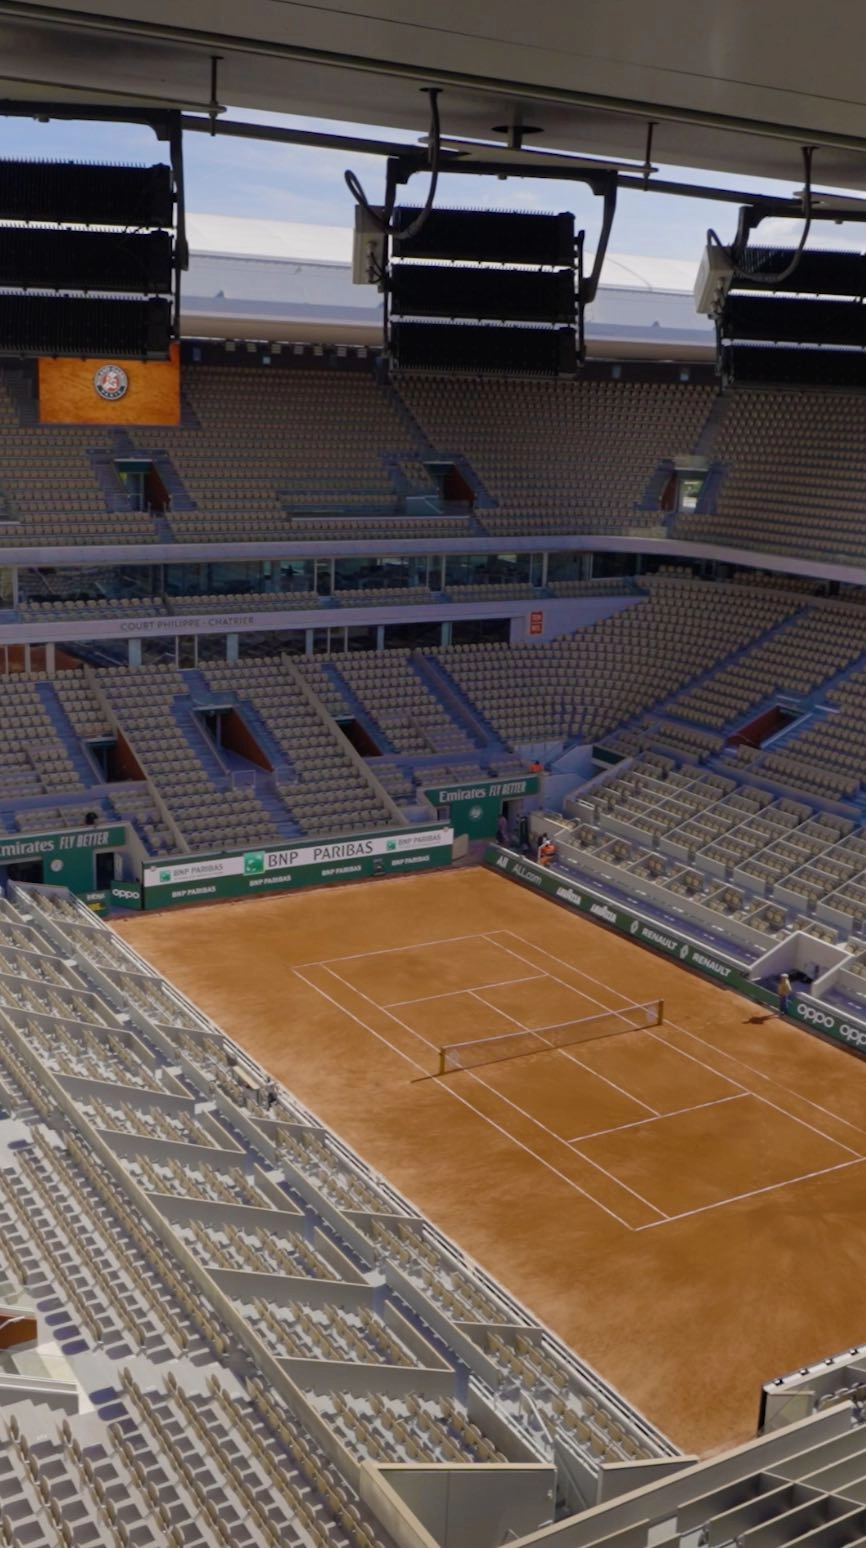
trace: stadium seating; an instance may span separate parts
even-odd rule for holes
[[[651,531],[764,551],[862,563],[866,554],[861,518],[866,500],[860,453],[864,437],[856,395],[743,389],[719,402],[710,386],[647,380],[528,381],[404,375],[389,387],[367,372],[186,364],[183,424],[117,431],[101,426],[39,425],[19,367],[0,370],[0,528],[5,546],[292,539],[335,543],[408,537],[429,542],[434,553],[447,538],[497,534]],[[700,443],[714,469],[709,507],[668,515],[660,509],[665,469],[677,455],[693,452]],[[133,450],[157,459],[170,499],[166,512],[134,511],[114,464]],[[422,460],[423,455],[456,462],[474,493],[474,515],[458,505],[407,514],[405,497],[423,491],[435,507],[438,494]],[[22,585],[27,610],[61,600],[55,575],[46,595]],[[158,610],[161,601],[142,597],[124,604],[143,613]],[[106,597],[84,604],[96,616],[105,616]],[[558,595],[571,595],[570,582],[557,582]]]
[[[646,578],[647,599],[573,635],[547,644],[456,646],[429,652],[510,748],[540,740],[554,741],[575,738],[587,743],[707,669],[788,616],[797,604],[783,595],[746,596],[740,588],[663,576]]]
[[[713,458],[723,465],[724,473],[714,513],[679,515],[674,528],[675,535],[762,551],[801,555],[863,564],[866,554],[863,514],[866,507],[866,476],[863,469],[863,450],[866,439],[861,400],[857,394],[811,393],[807,391],[738,391],[728,397],[713,448]]]
[[[479,745],[455,722],[418,674],[410,651],[390,650],[381,655],[365,653],[339,655],[331,661],[319,658],[300,663],[298,667],[312,687],[323,697],[328,693],[328,709],[332,714],[351,713],[352,698],[363,707],[370,719],[374,733],[380,733],[386,750],[411,755],[447,754],[456,758],[471,757]]]
[[[118,484],[118,499],[110,510],[90,453],[99,454],[109,464],[112,452],[111,432],[107,429],[81,426],[22,426],[4,374],[0,372],[0,491],[2,495],[2,539],[4,546],[73,543],[153,543],[157,533],[151,515],[127,510]]]
[[[804,697],[826,679],[843,670],[866,651],[866,612],[862,607],[838,603],[830,609],[814,604],[767,642],[745,653],[742,659],[711,675],[706,683],[679,696],[667,706],[668,712],[699,724],[721,728],[736,724],[770,695],[781,693]]]
[[[432,443],[440,452],[463,455],[494,506],[480,499],[477,512],[487,532],[507,534],[522,530],[615,532],[628,527],[657,525],[658,514],[635,512],[659,462],[691,449],[712,403],[712,389],[675,384],[480,380],[413,376],[400,379],[399,392]]]
[[[251,790],[231,788],[231,775],[218,764],[215,749],[210,748],[191,720],[187,722],[187,735],[172,713],[187,696],[187,687],[179,673],[169,666],[157,665],[130,670],[125,668],[104,668],[95,675],[95,684],[103,692],[108,709],[122,730],[143,772],[157,789],[180,846],[193,851],[211,846],[238,847],[259,842],[279,842],[286,831],[277,825]]]
[[[382,452],[405,448],[408,432],[386,389],[377,387],[370,376],[349,373],[275,372],[265,377],[262,370],[192,366],[184,372],[184,390],[197,422],[197,428],[159,430],[159,444],[166,449],[195,509],[181,510],[175,500],[169,519],[178,541],[288,537],[295,518],[307,508],[360,505],[384,508],[396,505],[396,491],[383,462]]]
[[[230,691],[262,717],[286,759],[288,770],[275,780],[275,790],[302,832],[334,833],[390,826],[396,814],[373,779],[351,755],[349,745],[321,707],[298,691],[298,681],[288,663],[270,661],[208,666],[205,676],[213,688]]]
[[[388,1548],[392,1540],[360,1500],[363,1462],[479,1464],[554,1460],[554,1435],[565,1435],[591,1490],[602,1464],[671,1455],[671,1447],[284,1091],[262,1107],[263,1074],[175,994],[134,952],[61,890],[17,887],[2,902],[0,1089],[16,1109],[15,1145],[4,1150],[0,1172],[0,1275],[36,1299],[51,1341],[22,1358],[18,1401],[0,1406],[0,1532],[8,1545],[140,1544],[144,1548],[275,1548],[289,1542],[323,1548]],[[75,1378],[52,1394],[57,1366]],[[398,1295],[386,1283],[382,1266],[397,1277]],[[89,1382],[87,1402],[77,1401],[81,1378]]]

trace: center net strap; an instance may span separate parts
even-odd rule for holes
[[[561,1049],[585,1042],[660,1025],[663,1019],[663,1001],[657,1000],[643,1004],[634,1004],[614,1010],[607,1010],[555,1026],[535,1030],[527,1029],[444,1045],[439,1048],[438,1075],[469,1069],[554,1049]]]

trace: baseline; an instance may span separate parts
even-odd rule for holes
[[[774,1192],[842,1170],[865,1164],[866,1158],[860,1158],[842,1162],[804,1174],[799,1175],[786,1181],[768,1185],[671,1215],[657,1222],[651,1222],[634,1228],[636,1233],[664,1225],[671,1225],[681,1220],[726,1207],[733,1203]]]

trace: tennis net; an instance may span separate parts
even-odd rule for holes
[[[439,1062],[437,1074],[442,1075],[452,1072],[500,1062],[554,1049],[563,1049],[578,1044],[662,1024],[664,1008],[661,999],[641,1004],[633,1004],[614,1010],[606,1010],[562,1024],[538,1029],[525,1029],[441,1046],[438,1050]]]

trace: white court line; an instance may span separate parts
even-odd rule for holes
[[[862,1159],[862,1152],[855,1150],[850,1146],[835,1139],[806,1120],[798,1117],[756,1090],[752,1089],[750,1093],[755,1099],[774,1109],[783,1116],[809,1130],[827,1143],[835,1146],[852,1156]],[[735,1055],[730,1055],[724,1050],[716,1047],[684,1027],[669,1019],[665,1024],[700,1043],[703,1047],[711,1049],[718,1057],[732,1059],[735,1064],[747,1069],[752,1069]],[[696,1063],[702,1066],[705,1070],[718,1078],[727,1079],[718,1069],[694,1055],[685,1054],[685,1057],[690,1058]],[[657,1031],[653,1029],[646,1029],[657,1040],[675,1052],[684,1052]],[[769,1084],[773,1085],[795,1098],[798,1094],[763,1075],[760,1071],[751,1071]],[[543,955],[547,955],[560,964],[568,966],[563,959],[557,957],[552,953],[546,952],[544,948],[538,947],[537,950]],[[596,983],[600,982],[583,973],[581,969],[574,967],[572,971]],[[613,993],[620,998],[624,999],[620,991],[610,989],[609,992]],[[828,1109],[820,1108],[830,1117],[835,1117]],[[533,945],[524,940],[523,945]],[[810,1104],[818,1107],[820,1104]]]
[[[466,991],[483,1006],[494,1011],[498,1015],[500,1015],[511,1022],[521,1033],[528,1033],[534,1030],[526,1027],[521,1021],[500,1007],[494,1006],[484,999],[481,993],[475,990],[470,990]],[[505,1033],[501,1036],[507,1036],[510,1034]]]
[[[453,989],[433,994],[388,1003],[380,1007],[384,1009],[422,1003],[427,1001],[450,997],[454,995],[465,993],[478,994],[485,990],[502,987],[509,987],[513,984],[535,981],[548,976],[541,970],[537,973],[509,980],[500,980],[480,985],[470,989]],[[330,959],[336,961],[345,959]]]
[[[456,936],[405,944],[388,948],[380,948],[299,964],[298,968],[327,967],[329,963],[358,960],[368,957],[424,950],[435,947],[467,941],[487,940],[485,935],[475,932]],[[506,952],[508,948],[498,948]],[[490,943],[496,945],[495,941]]]
[[[642,1107],[655,1116],[661,1116],[655,1108],[626,1090],[614,1081],[587,1065],[574,1054],[566,1050],[556,1050],[562,1053],[589,1073],[610,1086],[637,1106]],[[581,994],[583,992],[576,989],[565,981],[553,974],[545,973],[546,977],[568,989],[573,993]],[[582,995],[586,999],[595,1004],[603,1011],[615,1010],[590,995]],[[528,958],[524,958],[518,953],[507,947],[500,948],[507,951],[518,960],[522,961],[531,966],[535,966]],[[531,943],[523,941],[523,945],[531,945]],[[521,939],[518,935],[512,938]],[[513,934],[511,931],[503,933]]]
[[[668,1020],[665,1024],[669,1025],[700,1044],[705,1048],[740,1067],[767,1084],[826,1115],[834,1121],[852,1129],[859,1134],[866,1135],[866,1130],[855,1124],[815,1101],[790,1088],[749,1063],[738,1055],[730,1053],[678,1023]],[[525,941],[515,932],[507,930],[491,934],[503,933],[510,935],[561,965],[569,967],[573,972],[613,994],[625,1002],[629,1003],[622,993],[589,974],[574,964],[570,963],[532,942]],[[718,1070],[661,1037],[659,1039],[668,1047],[708,1069],[720,1078],[733,1082],[730,1076],[724,1075]],[[842,1146],[840,1142],[835,1141],[821,1130],[814,1130],[831,1143],[839,1143],[841,1148],[851,1148]],[[743,1089],[765,1101],[752,1087],[744,1087]],[[851,1154],[859,1154],[853,1150]],[[656,1036],[656,1032],[650,1034]]]
[[[848,1153],[859,1160],[864,1159],[863,1153],[829,1135],[807,1120],[800,1118],[758,1091],[752,1090],[749,1094],[756,1100],[776,1111],[781,1115],[807,1129],[827,1143]],[[671,1020],[668,1025],[685,1035],[695,1036]],[[717,1075],[721,1073],[702,1060],[696,1060],[699,1064],[703,1064],[705,1069]],[[676,1045],[662,1037],[658,1039],[677,1052]],[[723,1050],[716,1049],[719,1055],[726,1057]],[[703,1039],[696,1039],[703,1043]],[[795,1096],[797,1093],[788,1093]]]
[[[486,1081],[473,1070],[467,1070],[459,1072],[469,1076],[469,1078],[489,1091],[500,1100],[504,1102],[527,1121],[545,1133],[556,1143],[568,1149],[572,1155],[578,1154],[582,1160],[605,1177],[617,1187],[629,1193],[654,1213],[659,1215],[664,1219],[664,1212],[628,1185],[617,1178],[599,1163],[575,1150],[562,1136],[558,1135],[539,1119],[535,1117]],[[385,1014],[405,1031],[425,1043],[435,1052],[439,1046],[418,1033],[390,1011],[385,1010]],[[332,968],[325,968],[331,975],[346,988],[358,995],[379,1010],[384,1010],[385,1008],[377,1005],[372,998],[343,979]],[[566,1057],[571,1057],[563,1050],[551,1050],[554,1052],[562,1054]],[[515,1143],[521,1144],[515,1137],[509,1134]],[[454,1090],[449,1083],[445,1089]],[[510,1133],[504,1129],[500,1132]],[[572,1062],[581,1063],[577,1059]],[[479,1109],[472,1109],[478,1113]],[[528,1152],[534,1155],[535,1151]]]
[[[535,1161],[596,1207],[604,1212],[626,1230],[632,1231],[636,1230],[629,1223],[521,1141],[493,1119],[482,1112],[451,1086],[440,1082],[440,1087],[479,1118],[528,1155]],[[291,969],[306,984],[343,1014],[351,1018],[367,1032],[417,1070],[425,1075],[428,1071],[372,1027],[354,1012],[346,1007],[309,979],[298,967]],[[333,977],[355,994],[361,993],[332,972]],[[310,964],[315,967],[325,964]]]
[[[842,1162],[780,1182],[754,1189],[744,1193],[672,1215],[660,1221],[633,1228],[637,1232],[652,1229],[723,1207],[727,1205],[767,1193],[781,1190],[799,1183],[829,1174],[839,1170],[863,1164],[866,1159],[861,1157],[855,1160]]]
[[[797,1116],[754,1089],[743,1088],[743,1094],[751,1095],[754,1099],[775,1110],[781,1115],[807,1129],[830,1145],[847,1153],[857,1161],[864,1160],[862,1153],[834,1138],[804,1119]],[[746,1069],[752,1068],[740,1060],[736,1056],[727,1054],[724,1050],[718,1048],[671,1020],[668,1020],[666,1024],[685,1035],[690,1036],[704,1047],[712,1050],[718,1057],[731,1059],[735,1063]],[[578,968],[574,967],[552,953],[548,952],[543,948],[537,947],[539,953],[552,959],[562,965],[572,967],[572,971],[603,987],[599,980],[593,978]],[[695,1063],[701,1066],[708,1072],[722,1079],[729,1079],[721,1071],[694,1055],[685,1054],[685,1057],[692,1059]],[[679,1049],[676,1044],[671,1042],[654,1029],[645,1029],[658,1041],[676,1053],[685,1053]],[[759,1071],[751,1071],[762,1079],[797,1099],[798,1094],[774,1081],[770,1081],[768,1077],[764,1076]],[[714,1205],[705,1207],[718,1207],[722,1204],[735,1202],[739,1195],[726,1200],[719,1201]],[[532,947],[534,943],[527,942],[513,932],[507,931],[509,935],[522,941],[522,945]],[[783,1183],[778,1183],[760,1191],[771,1191],[787,1185]],[[610,988],[609,993],[613,993],[620,999],[625,999],[621,992]],[[578,1146],[573,1146],[577,1154],[581,1155],[586,1161],[591,1159],[576,1147]],[[826,1108],[819,1109],[832,1119],[834,1115]],[[838,1165],[850,1165],[854,1162],[838,1163]],[[835,1166],[824,1170],[834,1170]],[[635,1229],[646,1229],[646,1227],[638,1227]],[[821,1104],[810,1104],[817,1107]],[[682,1218],[678,1216],[669,1218]],[[806,1174],[810,1175],[821,1175],[819,1174]]]
[[[739,1100],[750,1094],[744,1090],[725,1097],[660,1114],[658,1117],[638,1120],[609,1128],[578,1135],[567,1142],[572,1146],[593,1138],[618,1133],[624,1130],[651,1124],[670,1118],[683,1115],[706,1108]]]
[[[723,1074],[700,1058],[680,1048],[653,1029],[647,1029],[648,1035],[667,1049],[675,1053],[680,1057],[714,1074],[720,1080],[737,1088],[739,1094],[754,1095],[753,1087],[745,1086],[731,1077]],[[674,1022],[668,1023],[682,1031]]]

